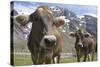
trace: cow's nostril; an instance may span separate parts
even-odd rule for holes
[[[45,43],[50,44],[52,44],[56,42],[56,40],[47,38],[44,39]]]
[[[46,38],[44,39],[45,43],[48,43],[49,45],[50,41],[48,38]]]
[[[44,39],[46,47],[54,47],[56,44],[56,40],[50,39],[51,38],[46,38]]]

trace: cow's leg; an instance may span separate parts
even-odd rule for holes
[[[93,50],[92,53],[92,62],[94,60],[94,56],[95,50]]]
[[[79,50],[76,50],[77,58],[77,62],[80,62],[80,54]]]
[[[55,57],[52,57],[53,63],[54,65],[55,63]]]
[[[84,55],[84,60],[83,61],[85,62],[87,58],[87,54]]]
[[[52,57],[53,63],[54,64],[55,64],[54,57]]]
[[[51,59],[49,59],[44,62],[47,64],[51,64]]]
[[[38,56],[33,56],[35,55],[31,54],[32,61],[34,65],[37,65],[38,63]]]
[[[39,62],[39,64],[43,64],[45,61],[44,62],[45,58],[44,57],[40,55],[39,58],[38,64]]]
[[[80,62],[80,57],[78,53],[77,56],[77,62]]]
[[[87,59],[88,53],[86,49],[85,48],[84,57],[83,61],[85,62]]]
[[[62,55],[58,55],[57,58],[57,63],[60,63],[60,56]]]
[[[53,58],[46,58],[45,61],[46,64],[51,64],[51,59]]]
[[[91,61],[91,54],[89,52],[88,57],[88,61]]]
[[[34,64],[36,64],[34,56],[31,54],[32,62]]]
[[[31,51],[31,56],[33,64],[35,65],[39,64],[39,52],[35,53],[36,52],[32,53]]]
[[[53,64],[55,64],[57,59],[55,58],[57,57],[52,57],[53,61]]]

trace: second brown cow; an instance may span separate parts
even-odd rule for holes
[[[81,29],[77,30],[76,32],[72,32],[71,31],[70,36],[75,37],[76,41],[75,42],[75,47],[77,56],[77,60],[78,62],[82,61],[80,60],[82,56],[84,57],[83,61],[85,62],[87,59],[87,57],[89,61],[92,60],[93,62],[94,58],[94,54],[96,46],[96,42],[94,38],[88,33],[83,33]]]

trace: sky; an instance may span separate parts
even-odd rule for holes
[[[21,12],[20,10],[22,9],[22,11],[27,11],[25,12],[30,13],[34,10],[32,9],[36,9],[37,6],[44,5],[55,6],[59,6],[65,8],[66,8],[71,11],[78,15],[91,14],[93,14],[97,16],[97,6],[91,5],[82,5],[68,4],[63,4],[49,3],[45,3],[41,2],[43,3],[39,2],[30,2],[26,1],[28,2],[20,1],[15,1],[14,4],[14,8],[20,11]]]

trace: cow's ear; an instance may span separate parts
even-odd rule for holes
[[[56,26],[56,27],[60,27],[61,26],[65,24],[63,23],[65,23],[63,18],[61,17],[56,17],[56,19],[54,23]]]
[[[22,26],[24,26],[28,23],[29,15],[25,15],[24,14],[16,16],[16,18],[15,18],[18,23]]]
[[[68,34],[72,37],[75,37],[75,32],[71,32]]]
[[[87,38],[91,36],[92,35],[88,33],[84,33],[84,36]]]

